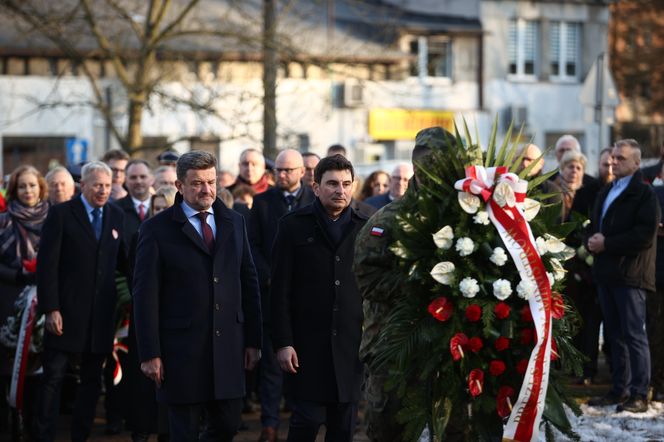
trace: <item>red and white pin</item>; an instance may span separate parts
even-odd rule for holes
[[[371,236],[382,237],[384,233],[384,229],[376,226],[373,226],[370,232],[370,234]]]

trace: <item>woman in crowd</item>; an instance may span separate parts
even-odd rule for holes
[[[17,168],[9,178],[7,192],[7,211],[0,214],[0,326],[5,324],[8,317],[16,314],[15,301],[26,286],[36,283],[35,264],[39,245],[41,230],[49,210],[49,204],[47,200],[47,183],[40,173],[34,167],[25,165]],[[0,422],[6,423],[7,409],[6,397],[11,371],[12,351],[0,345],[0,408]],[[28,408],[25,414],[27,424],[31,414]],[[34,401],[28,400],[26,407],[32,406]],[[24,396],[32,396],[27,391]]]
[[[562,201],[561,220],[565,222],[569,220],[571,209],[575,196],[576,192],[582,185],[587,161],[585,156],[581,153],[577,151],[568,151],[562,157],[560,163],[560,172],[555,181],[558,186],[562,189]]]
[[[371,173],[364,182],[359,199],[362,201],[370,197],[382,194],[388,191],[390,176],[386,171],[378,170]]]

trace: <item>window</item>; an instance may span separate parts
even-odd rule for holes
[[[508,35],[509,74],[520,77],[533,77],[537,74],[536,70],[537,62],[538,33],[539,29],[538,23],[534,21],[528,21],[520,19],[510,21]]]
[[[550,48],[550,63],[552,76],[559,79],[577,79],[578,75],[580,32],[581,24],[567,22],[553,21],[550,25],[550,34],[549,38]]]
[[[423,37],[414,37],[409,43],[409,51],[411,55],[415,56],[409,67],[409,72],[411,76],[422,76],[451,78],[451,42],[449,38],[444,36],[435,36]]]

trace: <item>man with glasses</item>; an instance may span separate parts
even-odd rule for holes
[[[130,158],[128,154],[124,150],[118,149],[113,149],[106,152],[101,160],[108,165],[112,172],[112,183],[110,201],[115,201],[126,197],[128,193],[124,186],[125,180],[126,178],[125,171]]]
[[[275,441],[279,422],[279,407],[282,394],[282,372],[274,355],[270,335],[269,321],[270,301],[269,295],[270,285],[271,251],[277,232],[278,223],[281,217],[295,209],[310,204],[315,198],[310,186],[303,185],[304,165],[302,155],[295,150],[287,149],[278,154],[275,162],[276,176],[276,187],[254,197],[249,224],[250,243],[259,278],[263,316],[263,355],[259,382],[261,402],[261,421],[263,430],[259,441]]]
[[[366,203],[379,209],[393,201],[402,197],[408,188],[408,184],[413,175],[413,169],[412,165],[405,163],[396,166],[391,174],[389,187],[389,191],[383,194],[372,197],[365,200]]]

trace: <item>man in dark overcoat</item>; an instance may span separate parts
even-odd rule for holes
[[[362,302],[352,270],[355,237],[367,219],[350,208],[354,172],[351,163],[340,154],[320,160],[315,171],[314,191],[317,197],[313,203],[288,214],[281,219],[273,250],[272,264],[272,337],[279,364],[286,373],[293,401],[293,408],[288,437],[288,441],[315,441],[320,425],[326,424],[326,441],[352,441],[363,369],[358,354],[362,331]]]
[[[207,417],[207,436],[210,440],[231,441],[239,426],[245,389],[244,370],[253,368],[258,361],[261,338],[260,296],[256,272],[250,251],[243,217],[227,208],[216,196],[216,158],[207,152],[191,151],[181,156],[177,164],[177,187],[179,192],[174,205],[143,223],[139,235],[133,287],[135,321],[141,370],[156,383],[158,400],[167,404],[171,439],[178,441],[198,440],[199,420],[204,409]]]
[[[269,302],[271,255],[273,243],[276,236],[278,223],[281,217],[290,212],[313,202],[315,197],[312,189],[308,186],[303,185],[304,166],[301,154],[293,149],[286,149],[279,153],[275,161],[277,177],[276,186],[258,195],[254,199],[249,220],[249,238],[260,282],[264,332],[259,380],[261,405],[261,416],[262,432],[259,442],[275,442],[279,423],[279,410],[282,393],[283,374],[275,357],[269,331]]]
[[[615,178],[611,186],[607,186],[599,193],[594,208],[592,222],[593,235],[588,238],[588,249],[594,254],[593,275],[597,284],[600,302],[604,319],[604,329],[611,348],[612,367],[612,389],[603,397],[591,399],[588,404],[601,406],[617,405],[617,411],[644,412],[648,409],[648,393],[650,378],[650,366],[649,347],[646,331],[646,294],[655,290],[655,263],[657,230],[660,220],[660,212],[655,193],[649,185],[644,183],[640,170],[641,150],[636,140],[617,140],[612,152],[613,170]]]
[[[93,162],[82,167],[81,196],[53,207],[43,227],[37,266],[37,278],[39,310],[46,314],[43,361],[44,370],[43,387],[38,423],[38,440],[54,440],[60,401],[60,391],[68,363],[73,360],[80,361],[80,383],[77,389],[71,427],[71,439],[76,442],[89,438],[101,385],[101,374],[104,357],[112,351],[115,327],[116,288],[115,273],[116,269],[126,272],[127,265],[123,240],[123,215],[121,210],[107,202],[110,196],[112,171],[102,162]]]

